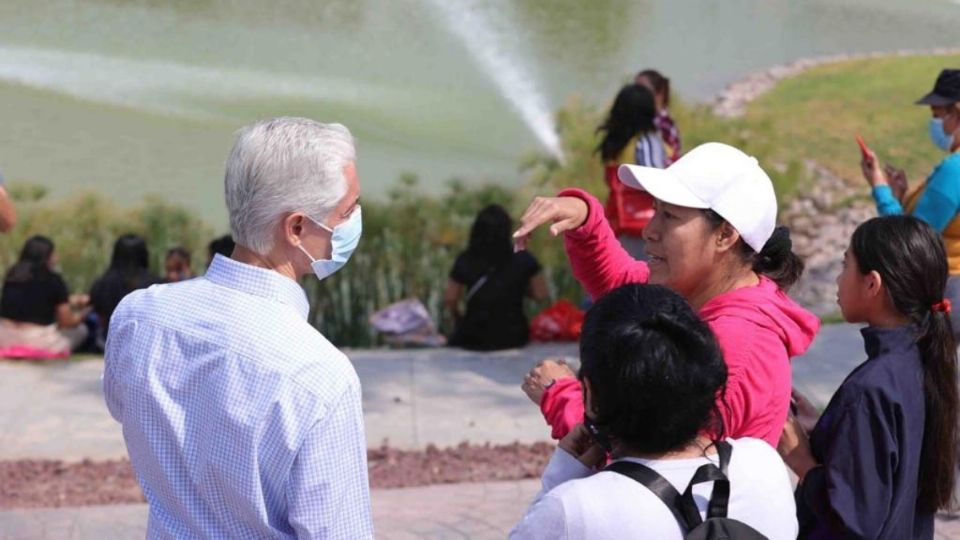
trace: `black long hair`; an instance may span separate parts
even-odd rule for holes
[[[513,252],[511,237],[512,221],[508,213],[501,205],[491,204],[481,210],[476,217],[471,229],[467,253],[491,266],[498,266],[510,257]]]
[[[924,373],[925,424],[918,482],[918,509],[929,514],[947,506],[951,500],[956,472],[958,395],[956,343],[952,331],[949,312],[931,309],[943,300],[948,274],[947,258],[940,236],[924,222],[911,216],[885,216],[871,219],[860,225],[853,234],[850,247],[861,273],[878,272],[897,311],[908,318],[918,329],[917,344],[920,351]]]
[[[125,281],[132,283],[138,280],[149,267],[149,253],[145,239],[135,234],[124,234],[117,239],[114,245],[110,265],[108,271],[116,273],[123,277]]]
[[[598,127],[597,132],[603,134],[602,140],[595,151],[600,153],[601,157],[604,161],[616,160],[630,140],[637,135],[655,130],[654,122],[656,114],[654,97],[648,88],[633,83],[622,88],[618,93],[607,117],[603,124]]]
[[[739,243],[739,253],[742,259],[750,264],[753,271],[767,277],[776,283],[781,290],[788,291],[801,277],[805,267],[803,260],[792,250],[792,241],[789,228],[784,226],[778,226],[758,253],[741,239]],[[702,211],[713,229],[721,226],[726,220],[712,209],[706,209]]]
[[[54,251],[54,243],[47,237],[40,235],[35,235],[26,241],[21,251],[18,261],[9,270],[5,279],[9,282],[26,282],[50,272],[50,261]]]
[[[619,441],[632,451],[643,454],[661,454],[684,447],[705,431],[722,440],[724,429],[717,404],[725,389],[727,369],[714,335],[682,297],[664,286],[631,284],[618,288],[599,299],[591,308],[584,321],[580,346],[581,366],[579,378],[589,380],[591,391],[591,420],[603,434]]]

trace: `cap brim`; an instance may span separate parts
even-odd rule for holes
[[[663,169],[623,164],[618,169],[618,178],[625,185],[634,189],[647,192],[655,198],[661,201],[683,207],[703,209],[709,208],[708,204],[694,194],[668,169]]]
[[[916,105],[945,106],[957,103],[957,100],[944,97],[932,92],[931,92],[926,95],[915,102]]]

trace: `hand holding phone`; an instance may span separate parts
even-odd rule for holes
[[[871,187],[889,184],[884,172],[880,167],[876,158],[876,154],[868,147],[862,137],[857,133],[856,140],[861,152],[861,170],[865,179]]]
[[[591,469],[600,469],[606,464],[607,456],[607,452],[600,445],[584,424],[579,424],[559,442],[558,446],[580,461],[585,466]]]
[[[862,159],[864,161],[872,161],[875,159],[875,155],[866,144],[863,138],[860,134],[856,134],[856,140],[861,151]]]

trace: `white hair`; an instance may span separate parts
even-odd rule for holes
[[[324,124],[305,118],[282,117],[262,121],[242,128],[227,161],[224,183],[231,230],[237,243],[259,254],[265,254],[274,248],[276,223],[287,213],[300,211],[322,223],[344,196],[347,188],[343,168],[355,160],[354,139],[346,127],[339,124]]]

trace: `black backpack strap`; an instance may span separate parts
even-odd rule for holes
[[[732,446],[726,441],[719,441],[715,443],[718,449],[719,459],[719,467],[721,472],[725,475],[727,474],[728,467],[732,452]]]
[[[708,507],[707,518],[722,518],[727,516],[730,486],[729,481],[716,465],[712,464],[706,464],[698,468],[683,494],[681,497],[685,504],[695,506],[694,496],[692,491],[694,486],[701,483],[710,482],[714,482],[712,494]]]
[[[723,518],[727,517],[730,494],[730,483],[726,474],[732,452],[732,446],[727,441],[720,441],[716,443],[719,456],[719,468],[712,464],[706,464],[698,468],[682,496],[687,505],[695,505],[692,490],[694,485],[707,482],[714,482],[713,489],[708,507],[707,518]]]
[[[608,465],[605,469],[631,478],[644,486],[660,499],[674,515],[685,533],[702,523],[702,519],[698,510],[691,497],[688,501],[674,488],[672,484],[651,468],[638,463],[626,461],[618,461]]]

